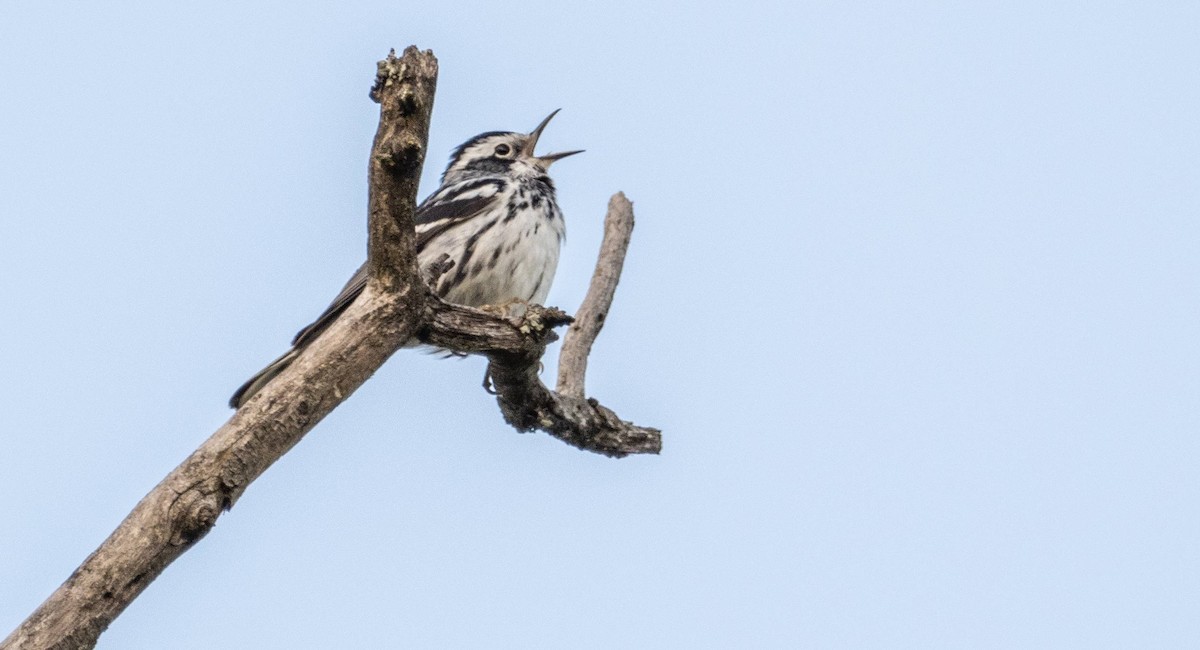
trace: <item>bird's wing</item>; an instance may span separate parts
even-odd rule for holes
[[[486,211],[498,200],[506,183],[505,179],[495,178],[482,178],[462,181],[445,185],[429,197],[417,208],[414,218],[417,234],[416,248],[419,253],[433,238],[449,229]]]
[[[489,210],[490,206],[496,201],[505,181],[489,179],[463,182],[442,187],[419,206],[414,216],[417,234],[416,249],[419,254],[436,237],[453,227]],[[355,301],[365,288],[368,275],[367,264],[363,263],[331,303],[315,321],[298,332],[292,342],[293,347],[302,347],[314,340],[326,329]]]
[[[351,304],[362,292],[366,285],[367,276],[367,264],[363,263],[331,303],[315,321],[298,332],[292,342],[292,346],[296,348],[305,346],[320,335]]]

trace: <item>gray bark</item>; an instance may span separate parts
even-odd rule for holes
[[[505,420],[520,430],[541,429],[579,448],[612,456],[660,451],[660,432],[621,421],[612,411],[582,396],[586,354],[571,367],[571,395],[561,395],[545,387],[538,377],[541,356],[555,336],[552,328],[573,320],[557,309],[532,306],[515,322],[485,312],[444,303],[431,294],[417,269],[412,222],[418,181],[425,154],[437,75],[437,61],[431,52],[409,47],[400,58],[391,53],[380,65],[371,97],[381,104],[380,123],[371,154],[369,172],[369,279],[365,293],[286,369],[145,496],[118,527],[49,598],[0,644],[0,650],[94,647],[100,634],[165,568],[211,530],[219,516],[233,506],[248,486],[376,371],[400,347],[415,336],[449,350],[488,355],[490,373]],[[608,313],[612,290],[589,293],[580,314]],[[607,266],[614,289],[625,246],[617,257],[602,254],[597,266]]]

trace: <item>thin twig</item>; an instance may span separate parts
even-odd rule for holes
[[[563,396],[581,399],[585,396],[585,377],[591,349],[607,318],[622,271],[634,224],[633,204],[619,191],[611,197],[606,214],[603,239],[595,269],[587,294],[565,336],[559,359],[557,390]]]

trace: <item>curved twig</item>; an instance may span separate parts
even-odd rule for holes
[[[606,214],[602,244],[593,276],[587,294],[566,334],[559,359],[557,391],[564,396],[581,399],[586,395],[584,387],[588,359],[593,344],[603,326],[609,312],[622,271],[634,224],[633,204],[619,191],[611,197]]]

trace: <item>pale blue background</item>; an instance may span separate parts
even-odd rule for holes
[[[442,70],[422,195],[431,190],[452,146],[481,130],[532,128],[550,109],[564,108],[545,136],[545,149],[587,148],[555,169],[570,234],[550,302],[574,310],[587,284],[607,196],[622,189],[635,201],[639,224],[615,308],[593,358],[589,390],[625,417],[666,430],[664,455],[616,461],[579,452],[545,436],[513,433],[479,385],[484,363],[401,353],[258,482],[205,540],[166,571],[102,637],[101,648],[477,647],[482,648],[838,648],[1195,647],[1200,644],[1200,224],[1200,7],[1197,3],[596,3],[236,3],[49,3],[6,0],[0,8],[0,599],[0,634],[6,634],[55,588],[159,479],[227,418],[226,397],[318,312],[361,260],[365,247],[365,162],[377,115],[367,96],[377,58],[413,42],[437,52]]]

